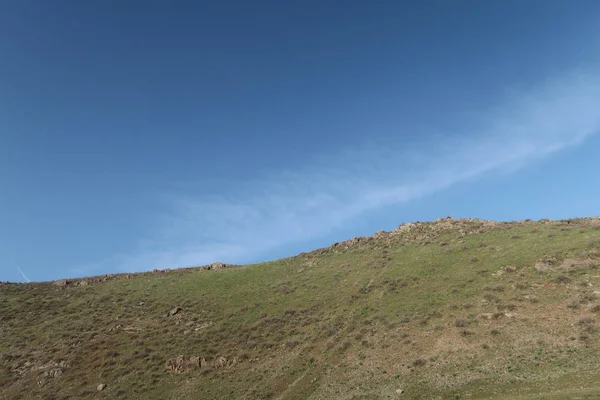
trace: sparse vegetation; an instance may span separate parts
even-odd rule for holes
[[[203,268],[158,271],[29,284],[0,284],[0,399],[36,398],[53,399],[83,398],[158,399],[171,398],[247,399],[338,398],[344,399],[393,398],[401,384],[402,398],[553,398],[551,393],[558,390],[566,398],[600,398],[600,372],[596,372],[600,356],[599,314],[600,219],[497,223],[488,221],[442,219],[435,222],[403,225],[391,232],[380,232],[373,238],[357,238],[293,257],[237,268],[221,264]]]

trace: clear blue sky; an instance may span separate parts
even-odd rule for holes
[[[508,220],[600,215],[600,1],[503,0],[493,1],[220,1],[52,1],[10,0],[0,2],[0,280],[23,281],[206,264],[215,261],[246,263],[290,255],[382,229],[389,230],[404,222],[448,216]]]

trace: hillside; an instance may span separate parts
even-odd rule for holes
[[[81,398],[162,399],[520,399],[600,398],[600,334],[597,329],[600,312],[600,218],[507,222],[447,219],[402,225],[395,230],[335,244],[330,247],[271,262],[237,267],[226,265],[26,284],[0,284],[0,399],[77,399]]]

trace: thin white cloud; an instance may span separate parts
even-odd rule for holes
[[[30,280],[18,265],[16,267],[18,271],[26,282],[31,282]]]
[[[427,148],[403,148],[392,143],[345,149],[303,170],[277,174],[240,187],[238,197],[205,197],[179,196],[173,200],[173,211],[163,222],[157,240],[148,242],[137,253],[112,260],[128,271],[207,264],[215,261],[244,262],[256,258],[279,246],[324,235],[363,213],[386,206],[408,202],[493,171],[504,170],[513,171],[566,148],[576,146],[600,130],[600,76],[588,73],[576,73],[513,96],[502,107],[477,113],[461,132],[450,132],[444,136],[436,132],[436,137],[447,137]]]

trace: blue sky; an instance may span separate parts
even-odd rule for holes
[[[407,222],[447,216],[505,220],[599,216],[600,125],[600,1],[420,1],[392,2],[314,1],[292,2],[269,1],[177,2],[157,1],[99,2],[22,0],[0,2],[0,280],[23,281],[200,265],[216,261],[246,263],[287,256]]]

